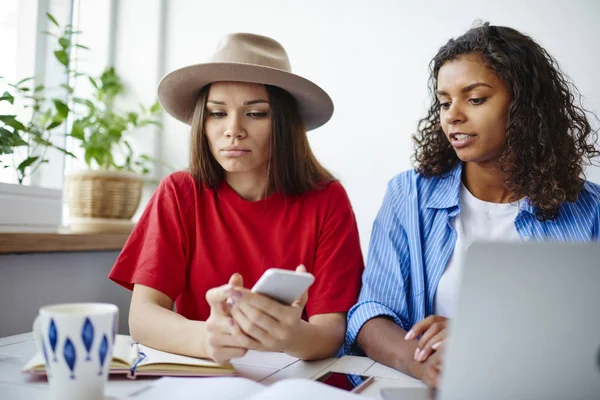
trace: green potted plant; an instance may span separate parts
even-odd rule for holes
[[[93,77],[79,71],[71,65],[72,50],[76,48],[89,49],[73,40],[79,32],[72,29],[72,25],[61,26],[52,15],[46,14],[54,29],[45,33],[55,38],[58,45],[53,55],[64,68],[64,83],[60,84],[60,97],[44,97],[44,85],[32,86],[33,78],[26,78],[15,84],[7,84],[12,91],[6,91],[0,98],[0,102],[15,103],[15,96],[28,102],[25,107],[31,108],[31,117],[25,122],[14,114],[0,115],[0,156],[8,155],[11,161],[8,165],[0,164],[0,168],[14,168],[20,184],[48,160],[46,153],[51,147],[72,157],[76,155],[53,143],[52,135],[57,133],[62,136],[66,131],[80,149],[87,169],[66,175],[65,190],[71,218],[70,226],[73,231],[127,231],[131,229],[131,218],[139,206],[144,175],[149,173],[154,160],[145,154],[137,154],[130,143],[131,133],[136,129],[149,125],[158,125],[158,115],[160,108],[158,102],[147,108],[141,105],[139,111],[123,111],[117,108],[115,102],[124,91],[124,85],[113,67],[107,67],[99,77]],[[53,225],[48,230],[56,231],[62,219],[61,190],[52,189],[53,207],[36,203],[18,202],[22,188],[15,189],[18,185],[0,184],[0,227],[16,215],[29,215],[38,221],[40,217],[34,210],[51,210]],[[86,98],[75,96],[75,87],[83,78],[93,86],[92,94]],[[17,200],[11,208],[7,206],[3,192],[5,185]]]
[[[158,118],[160,107],[157,102],[149,107],[140,106],[139,111],[121,111],[115,106],[115,102],[124,91],[124,85],[113,67],[107,67],[99,77],[87,77],[93,88],[93,94],[89,99],[73,98],[73,102],[78,105],[69,134],[80,146],[87,169],[74,172],[67,175],[66,188],[66,197],[70,212],[69,227],[75,232],[125,232],[130,230],[132,226],[131,219],[138,208],[141,196],[144,175],[149,173],[154,160],[146,154],[137,154],[130,143],[130,136],[135,130],[148,125],[159,125]]]
[[[13,84],[1,78],[1,83],[7,88],[0,97],[0,103],[9,108],[9,113],[0,114],[0,169],[13,171],[18,184],[0,183],[0,231],[20,231],[53,232],[58,231],[62,218],[62,191],[58,189],[38,187],[25,185],[27,178],[33,174],[44,164],[49,163],[48,150],[53,149],[74,156],[61,146],[56,144],[57,140],[64,142],[65,123],[70,113],[70,109],[65,101],[64,90],[59,91],[63,96],[47,97],[44,85],[35,83],[35,77],[29,77]],[[72,39],[76,32],[68,25],[51,36],[56,37],[57,48],[53,56],[69,71],[70,53],[74,45]],[[48,13],[48,19],[58,27],[55,19]],[[64,83],[63,89],[69,88],[68,83]]]

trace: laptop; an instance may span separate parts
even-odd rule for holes
[[[600,244],[532,243],[474,243],[467,251],[457,302],[456,313],[451,323],[440,389],[435,397],[441,400],[478,399],[600,399]],[[380,393],[385,400],[417,400],[430,398],[431,393],[426,389],[383,388]]]

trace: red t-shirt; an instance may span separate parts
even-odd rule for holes
[[[163,179],[135,227],[109,275],[110,279],[132,291],[134,283],[149,286],[169,296],[177,304],[177,312],[191,320],[207,320],[211,310],[205,299],[206,292],[210,289],[227,283],[233,273],[241,273],[246,288],[252,287],[266,269],[275,268],[294,270],[301,263],[316,277],[310,291],[305,310],[308,317],[318,314],[348,311],[357,301],[363,264],[356,221],[348,196],[340,183],[332,182],[322,189],[315,189],[296,197],[288,197],[275,193],[263,200],[252,202],[243,199],[224,181],[216,192],[196,182],[188,172],[177,172]]]

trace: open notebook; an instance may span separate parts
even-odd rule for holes
[[[110,374],[126,374],[133,379],[137,375],[180,376],[227,376],[235,375],[236,371],[231,364],[219,364],[209,360],[179,355],[161,351],[133,342],[130,336],[117,334],[110,369]],[[23,371],[35,374],[45,374],[45,366],[44,357],[39,353],[23,367]]]
[[[222,400],[278,400],[282,399],[291,400],[321,399],[334,400],[354,400],[365,399],[360,396],[328,386],[322,383],[306,379],[288,379],[277,382],[268,387],[245,378],[228,378],[206,378],[202,379],[184,378],[162,378],[150,386],[129,395],[137,400],[161,400],[173,398],[179,400],[215,399]]]

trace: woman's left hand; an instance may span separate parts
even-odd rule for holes
[[[421,368],[421,372],[419,377],[424,383],[430,387],[435,388],[439,388],[440,376],[442,372],[443,366],[443,350],[444,344],[442,344],[426,361],[420,364]]]
[[[231,300],[231,315],[241,330],[246,335],[237,335],[241,346],[250,349],[264,351],[285,351],[293,346],[298,329],[301,322],[301,315],[308,298],[306,292],[290,306],[284,305],[263,295],[251,292],[246,289],[236,288],[231,290],[229,296]],[[305,272],[304,266],[297,267],[297,272]],[[248,336],[253,340],[248,340]]]
[[[419,341],[418,346],[415,352],[415,360],[421,362],[426,361],[429,356],[440,347],[447,336],[447,323],[448,319],[444,317],[433,315],[430,316],[415,324],[405,337],[406,340],[411,340],[417,338],[422,335]]]

